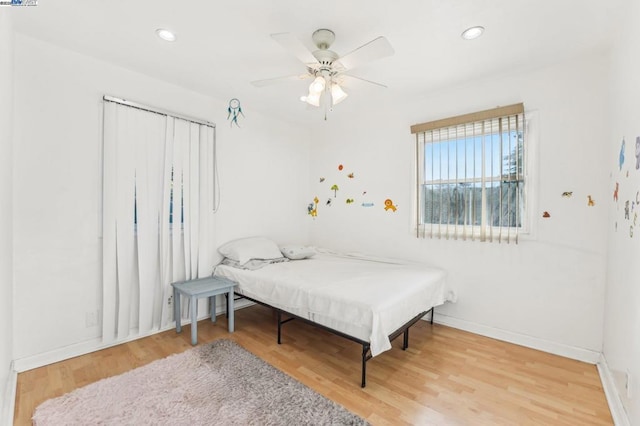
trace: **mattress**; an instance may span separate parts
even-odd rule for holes
[[[391,259],[383,259],[357,255],[347,255],[326,251],[322,251],[316,255],[307,259],[271,264],[257,270],[245,270],[226,265],[218,265],[214,271],[215,275],[227,278],[238,283],[236,292],[264,303],[370,343],[372,357],[392,348],[388,336],[417,315],[443,303],[455,300],[455,296],[447,285],[445,271],[422,264]]]

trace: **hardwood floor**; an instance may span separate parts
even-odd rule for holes
[[[360,345],[300,322],[293,321],[283,326],[283,345],[276,345],[276,317],[270,309],[260,306],[254,306],[236,311],[236,333],[227,334],[225,317],[219,317],[216,325],[205,319],[198,324],[199,344],[222,338],[234,340],[253,353],[324,395],[365,418],[373,425],[613,425],[596,366],[476,335],[444,326],[421,321],[411,329],[409,350],[400,350],[402,337],[393,342],[394,348],[367,362],[367,388],[360,388]],[[15,425],[29,425],[36,406],[46,400],[103,378],[119,374],[161,358],[190,348],[190,330],[188,325],[179,335],[173,330],[93,353],[18,374]]]

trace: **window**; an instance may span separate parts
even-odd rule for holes
[[[109,343],[163,328],[172,321],[173,308],[169,302],[172,292],[171,283],[201,277],[211,273],[215,257],[211,256],[213,236],[213,214],[217,204],[215,174],[215,124],[182,116],[104,95],[102,169],[103,173],[102,234],[103,309],[102,334],[103,342]]]
[[[417,236],[425,238],[447,238],[518,243],[518,236],[525,228],[525,152],[524,108],[522,104],[509,106],[411,126],[412,133],[416,134],[417,152]]]

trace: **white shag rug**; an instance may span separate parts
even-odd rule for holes
[[[104,379],[43,403],[37,407],[33,419],[34,425],[40,426],[57,425],[312,425],[369,425],[366,421],[268,364],[232,341],[223,339],[151,363],[118,376]]]

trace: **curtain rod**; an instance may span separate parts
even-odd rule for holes
[[[104,101],[113,102],[145,111],[162,115],[169,116],[184,120],[209,127],[215,129],[216,125],[214,123],[207,121],[178,114],[160,109],[151,107],[134,102],[106,95],[102,96]]]

